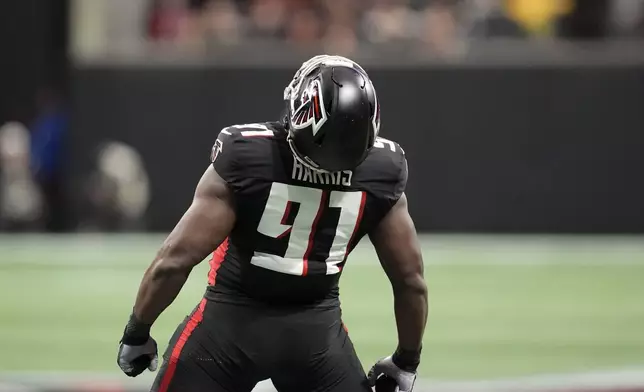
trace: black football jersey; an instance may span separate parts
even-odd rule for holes
[[[211,262],[207,297],[218,301],[243,304],[268,303],[283,305],[302,304],[329,305],[338,305],[338,282],[348,255],[364,235],[373,230],[401,196],[406,186],[407,166],[403,150],[397,143],[379,137],[363,163],[354,170],[331,173],[325,173],[309,169],[294,158],[287,142],[287,133],[280,123],[234,125],[221,131],[212,149],[211,160],[215,170],[229,185],[234,194],[236,222],[229,236],[215,252]]]

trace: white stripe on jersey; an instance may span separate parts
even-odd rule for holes
[[[274,132],[271,130],[265,130],[263,131],[243,131],[242,130],[241,135],[245,137],[260,136],[274,136]]]

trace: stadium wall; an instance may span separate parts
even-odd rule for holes
[[[66,45],[68,4],[67,0],[22,0],[18,1],[0,1],[0,87],[0,125],[10,121],[30,122],[38,108],[37,95],[47,89],[60,89],[59,93],[65,93],[64,89],[67,73]]]
[[[629,233],[644,232],[644,182],[642,176],[644,162],[644,68],[640,66],[587,67],[582,65],[558,67],[545,66],[387,68],[370,70],[382,104],[382,136],[398,141],[407,153],[410,169],[408,193],[412,213],[420,230],[443,232],[540,232]],[[293,68],[243,69],[232,67],[89,67],[78,67],[72,74],[73,114],[68,190],[73,205],[79,206],[81,180],[88,175],[99,143],[115,139],[133,145],[142,155],[151,179],[152,199],[148,214],[149,229],[163,231],[171,228],[190,201],[195,184],[208,163],[210,150],[219,130],[226,125],[278,119],[282,106],[282,90],[292,76]]]

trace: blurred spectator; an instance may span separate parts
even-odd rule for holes
[[[322,26],[317,14],[314,9],[304,6],[294,9],[292,14],[287,23],[286,30],[286,38],[296,45],[306,47],[306,45],[317,41],[320,37]]]
[[[556,22],[562,16],[571,12],[574,6],[573,0],[504,0],[506,9],[511,18],[513,19],[527,31],[531,34],[536,35],[551,35],[556,33]],[[582,0],[582,2],[588,2],[594,0]]]
[[[200,3],[197,19],[196,28],[200,35],[205,35],[221,43],[231,44],[239,41],[244,33],[244,22],[234,2],[230,0],[211,0]]]
[[[327,51],[342,54],[348,54],[352,52],[357,48],[358,42],[358,34],[355,28],[359,23],[359,13],[360,5],[359,0],[347,0],[340,2],[332,0],[323,1],[325,11],[328,21],[325,25],[325,30],[323,34],[322,41]]]
[[[378,43],[387,42],[411,38],[417,34],[417,27],[420,22],[411,8],[408,0],[374,0],[372,7],[365,12],[364,17],[365,32],[367,40]]]
[[[474,37],[497,38],[525,38],[527,34],[523,27],[508,15],[507,9],[502,3],[497,0],[475,0],[469,4],[472,6],[466,11],[467,17],[472,21],[469,35]]]
[[[148,36],[154,40],[159,41],[174,41],[180,38],[185,30],[185,27],[190,16],[189,6],[188,0],[152,0],[149,15],[147,30]]]
[[[44,195],[46,212],[46,227],[47,231],[59,232],[65,230],[66,214],[63,193],[63,184],[64,140],[68,126],[68,117],[66,109],[56,89],[42,89],[38,96],[38,114],[31,127],[32,134],[31,139],[31,163],[34,176]]]
[[[454,3],[445,1],[435,1],[424,10],[423,15],[423,32],[421,38],[435,53],[441,56],[449,56],[458,54],[460,48],[459,46],[460,40],[457,22],[456,10]]]
[[[81,230],[117,231],[144,230],[144,214],[149,204],[149,180],[140,154],[131,146],[118,142],[110,142],[102,146],[98,152],[95,170],[90,174],[86,187],[86,195],[84,216],[81,226]]]
[[[609,21],[611,33],[616,36],[625,37],[644,37],[644,0],[613,0],[610,5],[610,10]]]
[[[248,9],[248,13],[250,25],[249,30],[249,35],[257,38],[274,37],[280,37],[284,35],[284,27],[289,16],[286,2],[279,0],[257,0],[252,2]]]
[[[33,179],[30,168],[29,132],[22,123],[8,123],[0,127],[0,229],[4,231],[31,231],[41,228],[41,220],[43,213],[43,202],[41,194]]]

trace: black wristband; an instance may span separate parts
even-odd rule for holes
[[[142,345],[146,343],[150,336],[151,325],[142,322],[132,313],[128,322],[125,328],[121,342],[128,345]]]
[[[398,347],[392,356],[392,360],[395,365],[401,369],[407,371],[411,372],[415,372],[419,366],[422,347],[418,350],[406,350]]]

